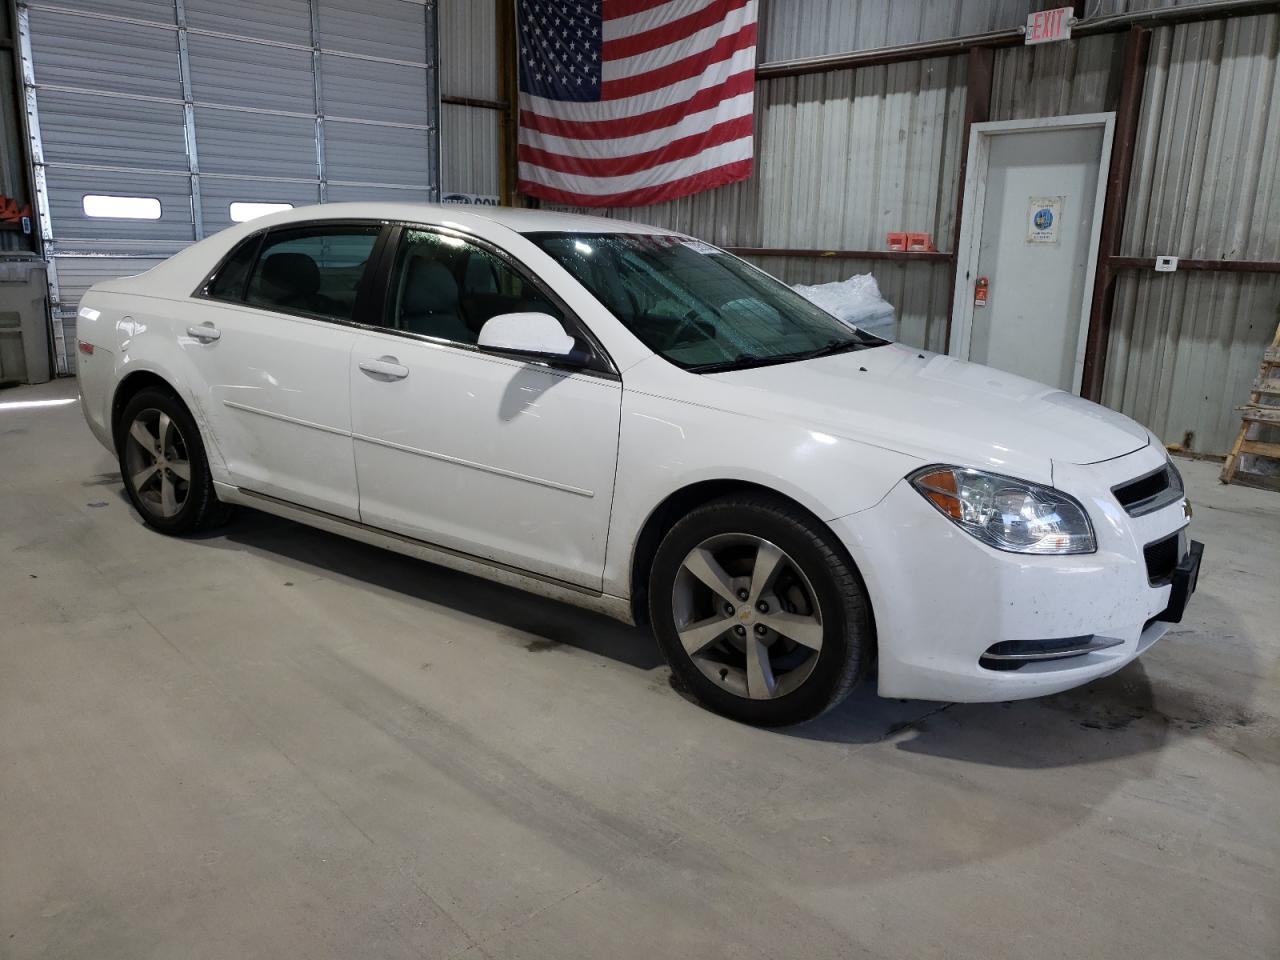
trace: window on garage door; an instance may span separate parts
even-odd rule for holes
[[[249,280],[245,300],[248,304],[283,312],[343,320],[351,320],[365,269],[380,231],[378,225],[329,225],[270,231],[263,241]]]

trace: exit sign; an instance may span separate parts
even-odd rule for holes
[[[1025,31],[1025,43],[1029,45],[1069,39],[1073,14],[1073,7],[1068,6],[1033,13],[1028,16]]]

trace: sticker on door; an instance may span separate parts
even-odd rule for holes
[[[1056,197],[1030,197],[1028,205],[1027,234],[1027,243],[1048,244],[1057,244],[1059,240],[1059,233],[1064,196]]]

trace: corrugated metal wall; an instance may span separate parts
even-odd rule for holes
[[[882,248],[887,230],[929,230],[942,250],[951,246],[966,80],[964,58],[950,58],[765,81],[756,87],[757,172],[749,181],[670,203],[606,213],[684,231],[727,246],[867,249]],[[1123,254],[1201,258],[1280,259],[1280,91],[1277,78],[1278,15],[1160,28],[1154,32]],[[1108,360],[1104,401],[1147,424],[1169,442],[1183,442],[1189,431],[1196,450],[1224,453],[1239,423],[1232,407],[1243,400],[1276,320],[1280,281],[1275,275],[1142,273],[1121,278]],[[865,49],[1018,26],[1031,9],[1055,4],[1032,2],[964,3],[896,0],[893,4],[773,0],[763,5],[762,61],[775,61]],[[1112,111],[1117,107],[1124,37],[1116,32],[1056,44],[1003,48],[995,53],[991,110],[993,121]],[[790,283],[824,282],[870,271],[899,312],[899,339],[942,350],[951,273],[947,265],[763,256],[758,264]],[[1177,4],[1184,0],[1094,0],[1087,9],[1091,18]]]
[[[193,241],[231,224],[230,205],[237,201],[308,203],[354,199],[429,199],[432,193],[436,117],[428,9],[423,0],[365,0],[356,8],[339,0],[61,0],[57,3],[23,2],[19,6],[38,192],[45,192],[41,227],[56,289],[55,330],[64,370],[73,366],[70,338],[78,296],[96,280],[143,269]],[[82,205],[85,194],[153,198],[161,202],[159,220],[88,217]]]
[[[1095,19],[1108,16],[1140,12],[1173,7],[1203,4],[1207,0],[1086,0],[1084,17],[1088,19]]]
[[[684,231],[723,246],[863,250],[883,248],[887,231],[929,232],[944,250],[952,236],[966,89],[966,64],[962,58],[944,58],[764,81],[756,86],[756,172],[751,179],[716,190],[653,206],[606,211],[610,215]],[[756,262],[789,283],[824,282],[870,271],[899,312],[898,337],[912,344],[943,347],[950,272],[946,264],[865,262],[832,258],[767,257]]]
[[[994,55],[990,119],[995,121],[1114,111],[1118,103],[1120,80],[1119,65],[1124,43],[1123,35],[1113,33],[1083,38],[1070,43],[1057,43],[999,49]]]
[[[857,2],[851,0],[767,0],[761,4],[760,60],[766,63],[888,47],[970,35],[1015,27],[1023,23],[1032,10],[1060,4],[1021,0],[880,0]]]
[[[443,95],[493,101],[501,100],[498,72],[496,3],[492,0],[440,0],[441,91]],[[445,103],[441,111],[441,162],[442,194],[452,193],[496,197],[500,194],[499,127],[501,115],[498,110],[477,106]]]
[[[1067,5],[1066,0],[763,0],[761,7],[760,61],[765,63],[884,48],[1010,29],[1024,24],[1032,11]],[[1085,0],[1084,20],[1163,8],[1204,4],[1207,0]]]
[[[1129,256],[1168,254],[1203,259],[1280,260],[1280,15],[1163,27],[1153,35],[1122,253]],[[1240,423],[1233,407],[1245,401],[1264,349],[1280,316],[1280,275],[1161,273],[1126,274],[1120,281],[1107,365],[1106,402],[1138,418],[1170,442],[1189,442],[1194,450],[1225,453]]]

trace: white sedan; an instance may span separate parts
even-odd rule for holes
[[[1134,421],[1054,388],[854,331],[744,261],[691,237],[637,224],[535,211],[366,203],[294,209],[245,223],[193,245],[144,275],[97,284],[83,297],[78,317],[79,381],[89,427],[119,459],[125,488],[144,522],[176,536],[223,522],[237,503],[651,626],[676,674],[708,707],[753,724],[788,724],[816,717],[874,669],[881,696],[994,702],[1057,692],[1118,670],[1176,623],[1195,584],[1201,546],[1185,538],[1189,512],[1179,477],[1158,440]]]

